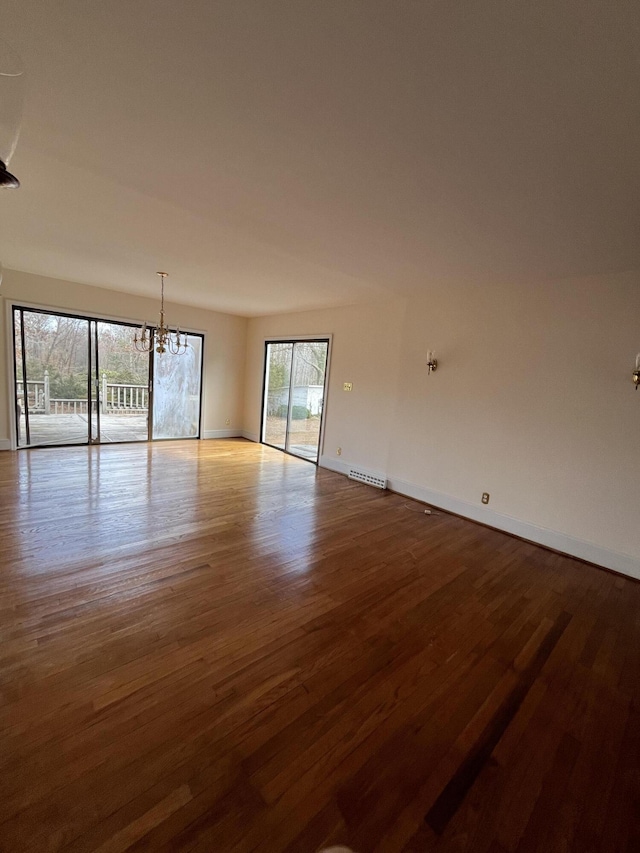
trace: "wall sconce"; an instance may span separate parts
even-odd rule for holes
[[[428,374],[437,369],[438,362],[435,356],[435,352],[429,350],[427,353],[427,360]]]
[[[632,375],[633,377],[633,381],[635,385],[635,390],[637,391],[640,384],[640,352],[636,357],[635,365],[635,369]]]

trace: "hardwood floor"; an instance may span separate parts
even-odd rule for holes
[[[271,449],[237,440],[24,451],[0,454],[0,572],[1,656],[0,846],[3,851],[217,851],[312,852],[324,845],[343,843],[362,853],[469,851],[476,853],[640,850],[640,584],[443,513],[425,516],[414,502],[358,484]]]

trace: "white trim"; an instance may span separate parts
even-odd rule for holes
[[[242,431],[238,429],[226,428],[228,429],[206,430],[202,432],[201,438],[206,440],[208,439],[235,438],[242,437]]]
[[[341,459],[324,455],[320,455],[318,462],[319,466],[347,476],[352,467],[356,467],[360,470],[373,476],[384,478],[386,475],[363,468],[359,465],[355,466],[345,462]]]
[[[260,443],[260,440],[258,434],[245,430],[241,430],[241,436],[248,440],[256,443]]]
[[[8,439],[0,439],[0,451],[8,451],[13,449],[11,445],[11,441]]]
[[[387,477],[388,488],[401,495],[412,498],[543,546],[640,580],[640,560],[633,556],[603,547],[595,543],[577,538],[567,534],[497,512],[480,505],[475,505],[450,495],[438,492],[395,477]],[[319,461],[319,466],[347,475],[352,466],[340,459],[324,456]],[[378,477],[382,475],[370,472]]]

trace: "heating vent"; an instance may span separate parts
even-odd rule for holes
[[[373,475],[354,469],[350,469],[348,476],[351,479],[382,489],[387,489],[387,483],[386,478]]]

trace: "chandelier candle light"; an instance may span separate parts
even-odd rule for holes
[[[146,322],[134,333],[134,347],[139,352],[150,352],[154,349],[160,355],[168,351],[171,354],[181,354],[185,352],[188,346],[186,333],[181,333],[178,327],[174,332],[165,325],[164,316],[164,280],[169,274],[165,272],[156,272],[161,278],[161,300],[160,321],[157,327],[148,329]]]

